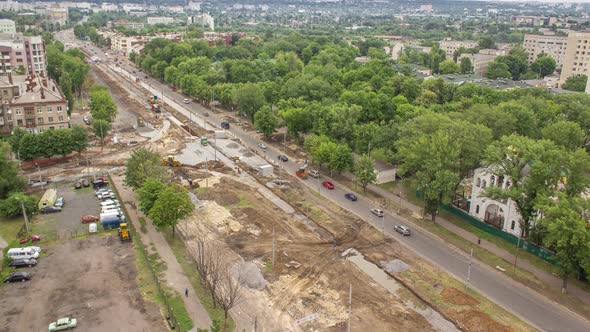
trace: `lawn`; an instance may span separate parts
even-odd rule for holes
[[[10,219],[0,218],[0,235],[4,240],[8,242],[12,240],[17,238],[17,235],[24,222],[23,217],[19,217]]]

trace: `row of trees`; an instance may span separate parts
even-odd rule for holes
[[[73,126],[72,128],[51,130],[48,130],[42,133],[36,134],[31,133],[21,128],[15,128],[8,140],[14,152],[20,160],[33,160],[42,157],[49,158],[53,156],[65,156],[74,151],[80,153],[88,147],[88,135],[86,129],[80,126]]]
[[[22,214],[21,201],[28,212],[32,212],[36,210],[36,205],[37,201],[35,197],[24,194],[23,191],[26,185],[25,179],[19,175],[19,167],[18,163],[9,159],[11,152],[10,146],[6,143],[0,141],[0,216],[7,218],[17,217]]]
[[[529,66],[528,63],[528,54],[522,47],[518,46],[510,50],[509,54],[497,57],[494,61],[489,64],[486,70],[486,77],[492,79],[503,78],[515,80],[526,79],[542,78],[552,73],[556,70],[557,66],[556,60],[550,56],[545,54],[540,54],[536,60]]]
[[[108,90],[107,86],[95,84],[90,89],[90,97],[89,106],[92,116],[92,124],[94,132],[102,142],[111,128],[111,123],[116,116],[118,109]]]

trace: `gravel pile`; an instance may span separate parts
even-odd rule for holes
[[[233,270],[234,274],[238,274],[238,270],[243,279],[243,285],[251,289],[261,290],[265,288],[267,283],[259,269],[257,265],[251,262],[241,262],[234,265]]]
[[[381,264],[384,270],[390,273],[397,273],[405,271],[405,270],[409,269],[409,265],[402,261],[398,259],[396,259],[386,262],[381,262]]]

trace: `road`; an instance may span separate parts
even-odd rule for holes
[[[412,251],[443,269],[504,308],[540,330],[553,332],[580,331],[590,331],[590,322],[560,305],[546,298],[474,259],[469,280],[467,282],[467,273],[469,262],[468,256],[397,215],[386,213],[383,219],[375,216],[368,210],[376,207],[372,202],[361,197],[355,203],[344,198],[344,194],[352,191],[333,181],[335,189],[329,190],[321,186],[321,181],[331,181],[328,176],[321,174],[321,180],[312,179],[300,180],[312,190],[318,191],[322,196],[334,202],[350,212],[355,214],[378,229],[393,237]],[[184,104],[180,103],[185,97],[173,91],[169,86],[151,78],[146,79],[142,73],[140,80],[150,85],[155,93],[167,99],[176,101],[175,108],[188,117],[190,110],[193,120],[198,119],[197,123],[202,124],[203,119],[207,119],[208,125],[214,124],[218,127],[222,120],[219,115],[213,113],[196,103]],[[244,145],[263,151],[257,146],[260,141],[256,133],[243,131],[240,127],[233,126],[230,130],[235,136],[241,139]],[[399,224],[413,225],[411,237],[402,237],[393,230],[394,226]],[[281,162],[280,165],[293,175],[298,166],[291,158],[288,162]],[[133,82],[135,68],[126,63],[119,67],[125,70]],[[283,153],[278,148],[270,146],[266,149],[266,155],[277,156]],[[101,58],[106,59],[104,52],[94,46],[86,46]],[[204,111],[211,114],[207,117],[203,116]]]

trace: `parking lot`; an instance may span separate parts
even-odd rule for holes
[[[39,331],[46,330],[49,323],[63,317],[72,317],[78,320],[78,331],[160,331],[164,329],[157,304],[144,301],[135,282],[137,271],[135,263],[135,251],[132,243],[121,243],[115,231],[88,234],[88,225],[81,224],[80,219],[83,214],[99,214],[99,205],[92,188],[74,190],[71,183],[52,186],[58,190],[58,195],[65,198],[66,203],[63,212],[33,217],[33,229],[43,237],[41,242],[35,243],[44,250],[37,266],[18,270],[32,272],[32,281],[4,285],[0,290],[0,331]]]

